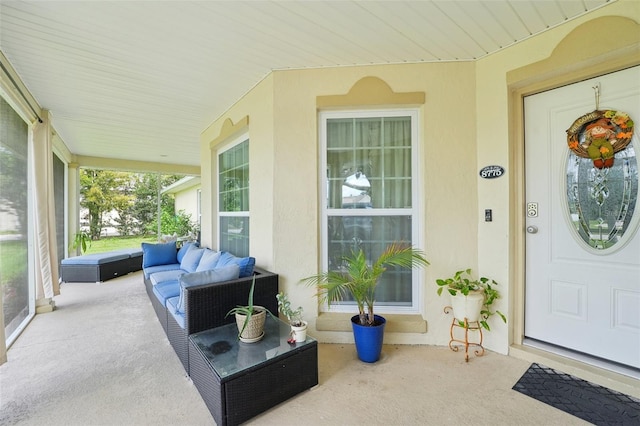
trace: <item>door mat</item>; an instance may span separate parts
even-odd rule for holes
[[[596,425],[640,425],[640,400],[635,398],[589,382],[535,363],[533,363],[512,389]]]

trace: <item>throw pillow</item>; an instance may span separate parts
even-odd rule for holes
[[[195,272],[197,272],[209,270],[213,270],[216,266],[220,256],[220,252],[216,252],[210,249],[206,249],[200,260],[197,268]]]
[[[175,242],[171,242],[169,243],[159,244],[145,243],[141,243],[143,254],[143,268],[151,266],[170,264],[177,263],[177,251]]]
[[[178,304],[177,313],[185,313],[185,288],[200,285],[233,280],[239,278],[240,268],[236,263],[225,267],[183,275],[180,279],[180,298]]]
[[[199,244],[196,242],[184,242],[181,247],[178,251],[177,255],[177,259],[178,263],[181,263],[184,256],[187,252],[187,251],[193,247],[194,248],[198,248]]]
[[[236,264],[240,266],[240,278],[248,277],[253,275],[255,263],[255,257],[247,257],[239,258],[228,252],[222,252],[219,260],[216,267],[220,267],[225,266],[231,264]]]
[[[190,248],[184,256],[180,264],[180,268],[190,273],[195,272],[201,258],[204,253],[204,249],[194,248]]]

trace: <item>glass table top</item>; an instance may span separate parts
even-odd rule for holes
[[[291,351],[298,350],[307,345],[313,344],[315,340],[308,336],[305,342],[297,342],[290,345],[287,341],[291,332],[289,324],[271,317],[267,315],[265,326],[265,335],[260,341],[253,343],[243,343],[238,340],[238,330],[235,322],[227,325],[193,334],[189,338],[201,351],[210,364],[222,379],[262,363]]]

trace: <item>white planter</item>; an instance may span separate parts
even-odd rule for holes
[[[307,327],[308,323],[304,320],[302,326],[291,326],[291,331],[292,329],[293,336],[296,342],[302,342],[306,341]]]
[[[480,291],[475,292],[471,292],[466,296],[459,292],[455,296],[451,294],[451,300],[454,317],[461,321],[467,320],[467,322],[480,321],[480,312],[481,312],[484,300],[484,294]]]

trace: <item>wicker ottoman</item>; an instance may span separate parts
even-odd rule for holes
[[[218,426],[240,424],[307,389],[318,384],[317,342],[308,336],[305,342],[291,344],[287,343],[290,331],[289,325],[281,321],[268,317],[265,326],[265,337],[257,343],[243,343],[238,341],[236,324],[232,324],[189,335],[189,361],[191,378],[213,416]]]

